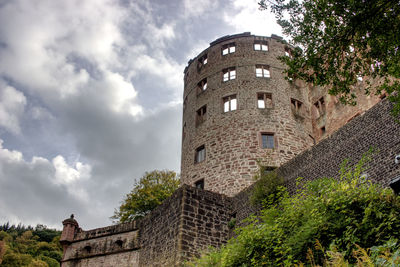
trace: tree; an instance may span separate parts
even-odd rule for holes
[[[373,92],[380,94],[383,90],[390,94],[389,98],[394,104],[393,114],[400,114],[400,33],[400,2],[391,0],[352,0],[346,1],[324,0],[261,0],[259,4],[262,9],[270,8],[275,13],[278,23],[283,29],[284,34],[291,38],[290,42],[295,48],[290,56],[280,58],[288,65],[287,72],[289,79],[299,78],[315,85],[326,86],[330,87],[329,94],[338,95],[343,103],[355,104],[355,95],[352,89],[362,78],[367,78],[363,83],[366,94]]]
[[[162,170],[164,171],[153,170],[155,171],[145,173],[135,184],[131,192],[126,195],[120,207],[114,211],[114,215],[110,217],[118,222],[128,222],[144,216],[159,205],[175,191],[179,186],[180,182],[177,175],[174,171]]]

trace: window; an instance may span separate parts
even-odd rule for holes
[[[206,78],[202,80],[198,83],[198,94],[206,90],[207,88],[207,78]]]
[[[204,179],[200,179],[202,180],[199,180],[195,182],[195,187],[199,189],[204,189]]]
[[[272,108],[272,94],[268,93],[258,93],[257,96],[257,107],[261,109],[270,108]]]
[[[322,96],[319,100],[314,103],[314,107],[316,108],[317,114],[317,118],[324,114],[326,109],[324,99]]]
[[[290,48],[286,47],[285,48],[284,52],[285,50],[285,56],[290,57],[292,57],[292,52]]]
[[[270,78],[270,74],[269,67],[265,65],[256,65],[256,77]]]
[[[325,134],[326,133],[326,129],[324,125],[323,127],[320,128],[320,132],[321,136]]]
[[[199,163],[205,160],[206,153],[205,146],[203,145],[201,146],[196,149],[195,158],[195,163]]]
[[[237,102],[236,95],[232,95],[223,98],[223,106],[224,112],[226,112],[233,111],[237,109]]]
[[[297,115],[302,115],[300,116],[304,115],[302,113],[302,106],[303,108],[302,102],[301,102],[297,100],[292,98],[291,101],[291,108],[293,113]]]
[[[198,59],[198,61],[200,65],[200,67],[206,65],[208,61],[207,56],[207,54],[204,55]]]
[[[268,133],[261,133],[261,140],[262,148],[271,149],[273,149],[275,146],[274,138],[274,134]]]
[[[254,50],[259,51],[268,51],[268,45],[267,41],[257,40],[255,40],[254,43]]]
[[[205,104],[204,106],[197,110],[196,119],[196,127],[203,123],[206,119],[206,113],[207,109]]]
[[[87,253],[91,253],[92,247],[88,245],[84,247],[85,252]]]
[[[118,240],[114,242],[116,243],[115,244],[120,248],[122,248],[123,242],[122,240]]]
[[[236,77],[236,69],[235,67],[231,67],[231,68],[224,69],[223,72],[223,80],[224,82],[235,79]]]
[[[223,45],[222,48],[222,55],[225,55],[230,54],[235,52],[235,43],[228,43],[230,44]]]
[[[260,170],[260,174],[263,175],[267,174],[275,170],[278,167],[272,166],[261,166]]]

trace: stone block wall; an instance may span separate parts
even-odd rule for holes
[[[392,105],[388,100],[384,100],[373,107],[362,115],[358,116],[341,128],[324,139],[316,145],[300,154],[277,169],[278,174],[285,178],[289,192],[294,193],[296,190],[296,178],[303,177],[305,181],[323,177],[338,177],[341,163],[347,158],[351,160],[349,164],[353,165],[359,161],[364,153],[372,147],[377,150],[368,164],[368,168],[364,174],[370,179],[387,187],[391,181],[400,176],[400,164],[395,164],[394,160],[396,155],[400,154],[400,125],[390,113]],[[259,209],[250,205],[249,198],[253,187],[249,187],[232,198],[232,209],[235,213],[239,223],[251,214],[255,214]]]
[[[122,224],[86,231],[77,231],[72,242],[64,248],[64,253],[62,263],[62,267],[81,267],[104,266],[139,266],[139,252],[138,254],[139,245],[138,230],[135,222]]]
[[[77,227],[73,236],[73,240],[64,246],[64,254],[61,267],[78,267],[139,266],[176,266],[188,259],[199,254],[210,246],[218,247],[227,242],[229,234],[228,223],[232,216],[230,201],[229,197],[212,192],[192,187],[185,184],[169,198],[149,214],[143,218],[134,222],[115,225],[87,231],[83,231]]]
[[[149,214],[138,222],[140,229],[140,266],[174,266],[174,264],[180,260],[179,249],[179,240],[183,206],[182,201],[184,194],[185,188],[181,187],[169,198]]]
[[[210,246],[219,247],[227,242],[229,235],[229,231],[228,224],[233,215],[230,208],[231,206],[230,198],[220,194],[188,186],[185,186],[183,201],[182,223],[180,240],[181,246],[181,254],[183,259],[189,259],[194,256],[198,256]]]

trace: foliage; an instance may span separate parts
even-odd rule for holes
[[[355,104],[355,94],[353,88],[359,81],[360,77],[371,77],[362,82],[367,95],[374,90],[378,94],[383,90],[390,94],[394,92],[389,98],[395,103],[393,112],[398,115],[400,111],[400,53],[399,49],[400,37],[398,33],[400,26],[400,2],[390,0],[381,0],[367,1],[363,0],[343,1],[326,0],[322,1],[306,0],[261,0],[259,4],[262,9],[270,8],[275,14],[279,25],[282,26],[284,34],[291,37],[291,44],[298,47],[292,51],[291,57],[280,58],[288,65],[287,73],[290,78],[299,78],[315,85],[330,86],[330,94],[340,96],[340,100],[344,103]],[[378,82],[375,86],[371,80]]]
[[[303,261],[315,266],[332,262],[339,264],[335,266],[347,266],[363,259],[361,252],[365,251],[372,252],[365,254],[375,262],[385,253],[376,248],[386,244],[393,237],[399,237],[400,231],[400,197],[396,196],[392,191],[377,184],[373,184],[361,175],[365,171],[363,167],[369,156],[367,154],[358,164],[351,168],[347,161],[341,166],[340,179],[323,178],[304,183],[302,188],[294,195],[283,194],[279,203],[267,207],[263,209],[259,218],[253,217],[248,225],[237,229],[237,236],[228,241],[227,245],[218,250],[214,250],[188,265],[199,266],[301,266]],[[384,255],[397,261],[399,251],[397,246],[397,253]],[[360,247],[369,249],[360,251]],[[344,265],[339,265],[340,259]]]
[[[114,216],[110,217],[118,222],[128,222],[144,216],[163,202],[167,198],[172,195],[175,190],[179,188],[180,181],[176,173],[173,171],[162,170],[164,171],[153,170],[155,171],[145,173],[135,185],[131,192],[126,195],[120,207],[114,211]]]
[[[266,172],[264,167],[260,165],[260,174],[255,176],[256,182],[253,189],[252,194],[250,197],[250,203],[254,206],[262,205],[266,207],[273,205],[280,199],[285,191],[284,186],[283,188],[284,183],[284,179],[277,174],[276,171],[272,171]]]
[[[62,249],[59,243],[60,231],[54,229],[50,229],[43,225],[38,225],[34,228],[30,226],[17,225],[11,225],[7,223],[0,226],[0,253],[0,260],[1,266],[12,266],[49,267],[47,266],[54,267],[60,266],[60,262],[62,255]],[[46,241],[51,238],[53,240]]]

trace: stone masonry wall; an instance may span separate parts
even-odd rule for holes
[[[64,252],[62,263],[62,267],[81,267],[104,266],[138,266],[138,248],[139,250],[138,230],[135,221],[131,223],[122,224],[86,231],[77,232],[72,243],[67,248]]]
[[[287,187],[291,193],[295,192],[296,188],[296,177],[303,177],[305,181],[323,177],[338,177],[338,173],[342,162],[347,158],[351,160],[351,164],[357,163],[361,158],[364,153],[368,151],[371,146],[378,150],[373,156],[372,161],[368,163],[368,168],[365,174],[373,181],[388,186],[391,181],[400,175],[400,165],[396,165],[394,161],[395,156],[400,154],[400,124],[395,122],[394,118],[390,113],[392,106],[388,100],[384,100],[373,107],[362,115],[356,117],[343,127],[326,138],[316,145],[300,154],[277,169],[279,175],[285,178]],[[252,207],[249,202],[249,197],[253,188],[249,187],[232,198],[232,211],[236,212],[236,216],[239,222],[247,217],[251,214],[257,212],[257,208]]]
[[[223,195],[208,191],[187,186],[185,186],[184,197],[183,196],[184,202],[182,218],[181,239],[181,254],[183,259],[189,259],[194,256],[198,256],[210,246],[219,247],[227,242],[229,235],[229,231],[228,224],[233,215],[230,209],[231,204],[229,198]]]
[[[313,144],[311,121],[309,106],[308,88],[299,82],[289,83],[282,73],[284,66],[276,57],[284,55],[286,46],[279,37],[261,37],[245,33],[219,39],[197,57],[191,61],[185,71],[185,78],[181,175],[182,183],[192,185],[203,178],[205,189],[233,196],[253,183],[252,177],[258,171],[257,160],[261,159],[264,165],[276,167],[292,158]],[[237,109],[229,112],[223,112],[223,98],[232,95],[236,95],[237,103]],[[274,134],[274,149],[262,148],[261,133]],[[270,105],[263,108],[258,108],[257,101],[258,93],[270,94],[271,98]],[[223,69],[234,67],[237,71],[234,79],[223,82]],[[269,67],[270,77],[256,77],[256,65],[261,65]],[[196,149],[205,146],[205,161],[195,163]],[[263,41],[268,43],[268,51],[254,51],[254,45],[255,41]],[[224,46],[233,43],[235,47],[235,52],[225,55],[221,52]],[[201,90],[197,84],[207,78],[207,90]],[[205,115],[199,121],[197,112],[206,105]],[[302,103],[300,108],[296,111],[292,104],[293,99]],[[207,54],[207,64],[202,64],[198,62]]]
[[[179,262],[179,244],[180,228],[182,217],[181,215],[183,207],[182,203],[182,199],[184,195],[184,187],[180,187],[171,197],[167,199],[159,206],[139,222],[140,228],[140,266],[174,266],[176,262]]]

